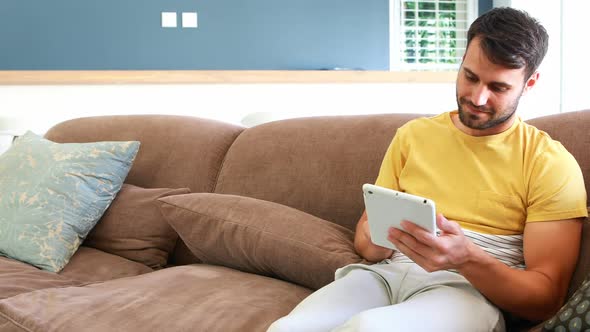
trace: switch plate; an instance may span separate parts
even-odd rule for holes
[[[177,26],[177,13],[175,12],[162,12],[161,15],[161,26],[164,28],[176,28]]]
[[[198,26],[198,19],[197,12],[183,12],[182,15],[182,27],[185,28],[197,28]]]

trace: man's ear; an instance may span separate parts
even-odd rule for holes
[[[526,82],[522,92],[521,96],[523,96],[535,85],[539,78],[539,76],[540,76],[538,71],[537,71],[533,73]]]

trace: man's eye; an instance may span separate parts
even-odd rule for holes
[[[477,80],[478,79],[474,76],[470,75],[466,74],[468,75],[465,75],[466,79],[471,82],[476,82]]]
[[[508,89],[507,87],[493,86],[492,86],[491,90],[495,92],[503,93],[509,90]]]

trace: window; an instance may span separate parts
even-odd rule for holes
[[[390,0],[390,70],[455,70],[459,67],[466,45],[468,27],[475,18],[477,11],[477,0]]]

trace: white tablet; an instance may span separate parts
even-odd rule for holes
[[[377,245],[393,249],[396,249],[395,245],[388,240],[388,228],[393,227],[403,230],[400,223],[405,220],[412,222],[434,234],[437,232],[435,203],[429,199],[370,184],[364,184],[362,188],[371,237],[371,241]]]

